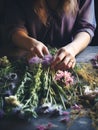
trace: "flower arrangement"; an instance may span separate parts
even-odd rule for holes
[[[60,115],[64,113],[64,110],[66,110],[66,108],[72,108],[73,105],[76,109],[76,107],[80,109],[79,105],[76,105],[81,103],[81,99],[87,91],[87,88],[89,89],[88,91],[91,89],[96,87],[96,93],[98,89],[96,82],[96,81],[91,85],[87,80],[83,79],[83,75],[82,77],[81,71],[83,72],[80,65],[75,65],[77,66],[73,69],[67,70],[61,71],[63,70],[51,70],[50,66],[53,56],[51,55],[47,55],[42,59],[43,58],[34,57],[27,62],[25,59],[23,59],[11,62],[8,60],[6,56],[1,58],[0,59],[0,118],[4,117],[5,116],[13,116],[13,115],[23,119],[27,119],[31,117],[35,117],[36,118],[40,113],[44,113],[44,114],[48,113]],[[86,86],[86,85],[90,87],[84,87]],[[96,102],[97,100],[98,98],[96,98]],[[85,74],[84,77],[86,77]]]

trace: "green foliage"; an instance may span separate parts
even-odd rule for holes
[[[67,86],[58,81],[54,80],[54,76],[56,72],[53,70],[51,70],[49,66],[47,68],[43,68],[42,64],[40,63],[31,67],[29,65],[26,61],[25,59],[12,62],[8,62],[10,61],[6,58],[8,57],[4,57],[0,59],[0,65],[1,63],[0,70],[0,109],[4,109],[6,115],[12,111],[14,107],[15,108],[18,107],[21,113],[25,115],[27,117],[37,117],[37,115],[36,111],[39,106],[50,103],[51,105],[55,105],[56,107],[60,105],[62,106],[64,110],[69,106],[69,107],[75,104],[76,103],[80,103],[80,96],[83,96],[84,94],[84,89],[83,87],[84,85],[79,76],[76,72],[77,72],[79,66],[77,66],[72,70],[70,70],[71,74],[74,75],[74,79],[75,83],[73,85],[69,85]],[[11,81],[6,78],[10,73],[16,73],[18,77],[18,81],[17,82]],[[13,90],[9,87],[9,83],[13,83],[12,82],[15,84],[15,88]],[[6,89],[8,92],[8,90],[14,92],[10,95],[5,95]],[[51,50],[51,54],[52,54],[57,50]],[[98,99],[98,98],[96,98],[96,102]]]

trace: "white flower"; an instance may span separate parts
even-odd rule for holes
[[[84,94],[87,95],[92,93],[94,91],[90,90],[90,86],[86,86],[85,84],[84,88],[85,88]]]
[[[19,101],[18,101],[16,96],[10,95],[12,96],[6,97],[5,96],[5,101],[9,104],[16,106],[20,106],[21,105]]]

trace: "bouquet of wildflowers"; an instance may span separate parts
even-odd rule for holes
[[[60,70],[54,71],[56,70],[51,70],[50,65],[52,61],[53,57],[52,55],[47,55],[42,58],[34,57],[27,62],[25,59],[23,61],[9,62],[9,60],[5,57],[1,58],[0,61],[0,118],[1,118],[5,115],[10,115],[22,118],[24,119],[32,117],[37,117],[39,113],[45,113],[43,114],[49,113],[54,114],[52,113],[58,114],[62,114],[62,111],[71,106],[79,102],[80,101],[79,96],[82,96],[84,91],[83,86],[79,77],[77,73],[77,67],[73,70],[66,70],[64,71]]]
[[[50,110],[45,110],[45,107],[49,107],[47,108],[52,109],[52,107],[56,108],[57,109],[62,106],[65,110],[66,108],[64,99],[65,101],[67,98],[64,88],[66,86],[71,86],[73,83],[73,77],[70,72],[66,71],[62,71],[58,70],[59,71],[51,70],[50,65],[52,61],[53,57],[51,55],[47,55],[42,59],[41,59],[37,57],[33,57],[29,62],[30,69],[31,73],[33,71],[34,73],[34,69],[38,71],[37,72],[36,74],[33,74],[37,76],[36,77],[36,83],[33,84],[36,84],[41,83],[38,85],[40,89],[39,93],[40,97],[40,99],[42,99],[40,103],[40,108],[44,108],[45,111],[43,112],[47,112]],[[36,75],[37,74],[38,73],[39,74],[40,72],[40,75]],[[41,69],[38,69],[39,68]]]
[[[49,112],[56,109],[62,109],[62,108],[66,109],[66,107],[65,103],[69,102],[68,101],[66,90],[70,91],[69,88],[70,87],[73,85],[73,77],[70,72],[58,70],[59,71],[52,70],[50,69],[50,65],[53,57],[51,55],[47,55],[42,59],[37,57],[33,57],[33,58],[29,60],[29,63],[24,63],[25,67],[19,63],[18,63],[15,68],[15,64],[14,66],[8,61],[7,57],[3,58],[1,58],[1,67],[0,71],[2,71],[0,77],[1,81],[0,82],[0,111],[1,115],[17,115],[22,118],[27,118],[30,116],[37,117],[37,112],[41,111],[42,112],[43,111],[44,113]],[[23,71],[22,73],[20,69],[20,73],[18,72],[19,70],[19,66],[21,70],[21,67],[25,69]]]

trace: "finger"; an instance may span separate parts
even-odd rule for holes
[[[69,55],[67,55],[64,60],[64,64],[66,65],[70,62],[71,58]]]
[[[49,55],[50,54],[48,49],[49,48],[45,47],[43,49],[43,54],[45,55]]]
[[[68,69],[66,65],[63,63],[61,63],[55,66],[55,70],[64,70]]]
[[[73,63],[70,59],[70,61],[67,65],[67,66],[70,70],[71,67],[72,69]]]
[[[30,51],[27,55],[27,60],[29,61],[31,58],[36,56],[36,54],[34,53],[30,53]]]
[[[74,68],[74,67],[76,63],[76,59],[71,59],[73,60],[70,60],[68,64],[68,68]]]
[[[67,69],[74,68],[74,67],[76,63],[76,59],[75,58],[71,59],[68,59],[68,62],[66,62],[66,58],[59,64],[57,64],[55,68],[58,69],[64,70]]]
[[[31,50],[29,54],[30,55],[33,57],[37,55],[35,49],[33,48],[29,49]]]
[[[37,53],[37,55],[38,57],[43,58],[44,56],[44,55],[40,49]]]
[[[33,55],[35,55],[41,58],[43,58],[44,54],[43,54],[41,49],[37,48],[31,48],[32,54]]]
[[[58,64],[60,64],[60,63],[64,58],[66,54],[65,51],[61,50],[63,51],[59,50],[61,51],[58,51],[56,55],[55,55],[52,63],[52,67],[54,67]]]
[[[76,64],[76,59],[74,63],[73,62],[72,68],[74,68]]]

